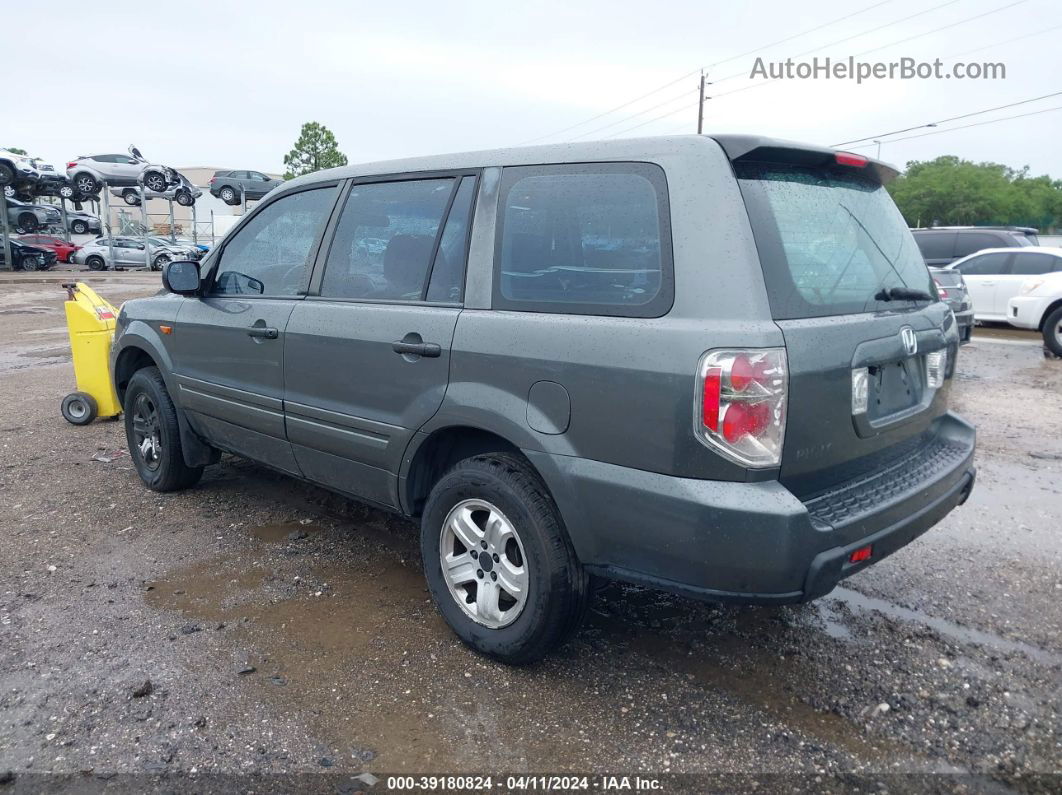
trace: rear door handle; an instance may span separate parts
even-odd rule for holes
[[[392,343],[392,349],[397,353],[405,355],[415,355],[424,357],[435,358],[441,356],[441,346],[435,343],[413,342],[407,342],[399,340]]]
[[[252,326],[247,329],[247,334],[252,337],[258,337],[268,339],[277,339],[279,335],[278,329],[273,327],[257,326]]]

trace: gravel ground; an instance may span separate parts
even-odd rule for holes
[[[928,779],[896,778],[893,786],[1058,792],[1062,784],[1062,563],[1057,543],[1062,514],[1062,362],[1045,360],[1033,336],[1016,333],[979,334],[962,352],[952,402],[979,427],[978,482],[971,500],[924,537],[814,604],[783,608],[725,608],[615,584],[595,595],[590,621],[574,640],[539,665],[514,670],[478,657],[455,640],[428,600],[412,524],[227,456],[190,492],[160,496],[142,488],[127,456],[121,422],[101,421],[80,429],[61,420],[58,401],[73,387],[59,285],[0,281],[0,683],[0,785],[31,791],[63,781],[85,786],[192,775],[270,773],[362,774],[449,773],[714,774],[725,790],[751,775],[782,774],[813,789],[846,775],[928,774]],[[158,290],[156,274],[109,274],[93,286],[116,301]],[[706,779],[667,778],[674,788],[704,789]]]

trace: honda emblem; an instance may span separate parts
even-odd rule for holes
[[[914,330],[908,326],[904,326],[900,331],[900,336],[906,352],[910,356],[917,354],[917,339]]]

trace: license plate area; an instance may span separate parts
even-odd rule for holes
[[[870,421],[884,420],[913,408],[921,402],[924,389],[924,380],[922,376],[921,357],[912,357],[898,361],[877,365],[869,368],[868,413]]]

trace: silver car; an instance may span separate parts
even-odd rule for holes
[[[179,176],[175,170],[166,166],[149,163],[135,146],[130,146],[127,154],[103,154],[80,157],[67,163],[67,174],[76,190],[83,195],[97,194],[104,183],[108,186],[135,187],[142,181],[145,187],[154,192],[161,193],[180,183]]]
[[[6,198],[8,217],[8,221],[16,233],[21,234],[30,233],[61,224],[61,215],[58,209],[48,206],[25,203],[12,198]]]
[[[85,265],[93,270],[104,270],[120,268],[148,268],[152,270],[159,270],[167,263],[174,260],[198,260],[201,255],[198,249],[177,244],[172,244],[164,238],[156,237],[148,237],[149,253],[145,257],[145,242],[141,239],[130,237],[113,237],[113,262],[111,256],[111,246],[107,237],[100,237],[88,243],[72,255],[72,262],[79,265]]]
[[[160,198],[174,201],[181,206],[191,206],[202,194],[202,190],[195,186],[183,175],[177,172],[178,182],[161,192],[150,190],[145,187],[145,192],[148,199]],[[139,187],[130,187],[114,187],[109,190],[111,194],[124,200],[126,204],[133,206],[139,206],[141,202]]]

